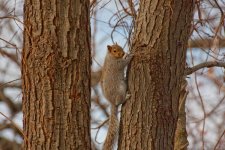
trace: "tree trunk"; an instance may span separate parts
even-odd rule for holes
[[[135,27],[134,38],[132,47],[132,51],[135,55],[130,68],[128,79],[128,87],[131,97],[125,104],[122,110],[121,122],[120,129],[119,148],[121,150],[170,150],[174,149],[174,139],[177,121],[180,91],[184,75],[186,59],[186,52],[188,39],[190,34],[190,30],[193,13],[193,1],[185,0],[160,0],[142,0],[140,3],[140,7]]]
[[[90,106],[90,46],[89,11],[89,0],[78,0],[74,1],[66,0],[57,1],[53,0],[25,0],[25,15],[24,20],[25,24],[24,39],[24,48],[22,56],[23,99],[24,127],[25,140],[24,141],[24,149],[27,150],[87,150],[91,148],[90,129],[90,116],[89,112]]]
[[[175,135],[174,143],[174,150],[187,150],[188,142],[187,138],[186,125],[186,119],[185,104],[188,92],[186,91],[187,81],[184,79],[181,85],[180,95],[179,102],[179,107],[178,112],[179,110],[177,124]]]

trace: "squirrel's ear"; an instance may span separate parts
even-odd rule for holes
[[[112,46],[108,45],[107,44],[108,51],[111,52],[112,48]]]

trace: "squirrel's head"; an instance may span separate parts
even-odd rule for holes
[[[117,43],[113,45],[112,46],[108,45],[107,46],[109,53],[116,58],[122,58],[123,57],[125,53],[122,48],[122,46],[121,48],[118,44],[117,46]]]

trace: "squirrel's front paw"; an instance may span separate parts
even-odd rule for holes
[[[130,93],[126,93],[126,97],[125,98],[126,100],[131,98],[131,94]]]
[[[133,54],[129,53],[131,54],[126,54],[125,57],[125,59],[130,60],[134,57],[134,54]]]

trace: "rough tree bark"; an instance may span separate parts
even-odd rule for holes
[[[59,1],[51,0],[25,0],[25,13],[24,20],[25,24],[24,39],[24,48],[22,56],[23,99],[24,127],[24,132],[25,136],[24,145],[24,150],[65,150],[72,149],[87,150],[91,148],[90,131],[90,118],[89,114],[90,102],[90,47],[89,10],[89,0],[63,0]]]
[[[179,98],[181,97],[181,90],[184,77],[186,58],[186,52],[188,40],[190,33],[191,24],[193,13],[193,0],[142,0],[140,3],[140,7],[136,23],[134,37],[132,47],[132,51],[135,55],[130,68],[128,79],[128,88],[132,98],[127,101],[122,109],[119,144],[119,150],[170,150],[174,149],[174,139],[178,115]]]

